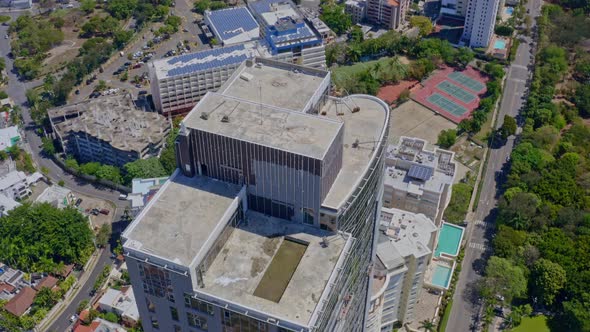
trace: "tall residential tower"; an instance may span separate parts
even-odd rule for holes
[[[461,40],[470,47],[475,48],[488,47],[493,35],[500,0],[469,0],[467,6],[465,17],[464,31]]]
[[[124,250],[144,330],[149,331],[363,331],[366,320],[373,258],[375,254],[378,219],[381,207],[384,153],[388,133],[389,107],[373,96],[352,95],[342,99],[329,97],[330,72],[258,58],[243,62],[217,93],[208,92],[183,121],[176,145],[178,169],[123,234]]]

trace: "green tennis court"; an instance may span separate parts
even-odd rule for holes
[[[459,117],[468,112],[468,110],[452,101],[441,95],[436,92],[427,98],[427,101],[454,115]]]
[[[485,85],[459,72],[451,72],[447,77],[473,91],[478,92],[484,89]]]
[[[476,97],[462,88],[445,80],[441,82],[437,85],[437,88],[449,94],[467,104],[473,101]]]

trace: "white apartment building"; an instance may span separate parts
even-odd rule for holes
[[[353,24],[361,23],[366,17],[367,6],[367,2],[362,0],[347,0],[345,3],[345,12],[351,15]]]
[[[14,200],[20,200],[30,195],[31,194],[30,185],[38,181],[42,176],[40,173],[36,172],[28,177],[23,171],[13,171],[1,177],[0,178],[0,194],[5,195],[5,196]]]
[[[414,309],[422,288],[425,272],[435,246],[437,227],[431,220],[422,214],[416,214],[396,209],[382,208],[375,264],[373,268],[373,279],[370,304],[366,328],[366,332],[379,331],[391,331],[395,322],[401,321],[405,323],[422,318],[414,316]]]
[[[467,6],[468,0],[441,0],[441,9],[440,11],[441,15],[448,15],[452,16],[465,17]]]
[[[455,165],[453,161],[454,153],[434,147],[428,149],[426,141],[415,138],[401,137],[398,145],[390,145],[386,154],[386,167],[384,181],[383,207],[396,208],[415,213],[421,213],[434,221],[436,225],[440,226],[444,211],[450,201],[451,189],[455,176]]]
[[[465,45],[474,48],[488,47],[493,35],[500,0],[469,0],[467,6],[465,17],[464,31],[461,40]]]

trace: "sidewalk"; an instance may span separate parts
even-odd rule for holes
[[[64,299],[54,306],[50,312],[47,315],[38,325],[35,329],[35,331],[46,331],[51,325],[54,321],[70,304],[77,295],[82,287],[87,281],[92,272],[96,266],[98,260],[102,253],[104,249],[96,249],[93,254],[85,266],[79,280],[77,280],[69,291],[65,294]]]

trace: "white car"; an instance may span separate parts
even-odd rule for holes
[[[73,323],[76,321],[77,321],[78,318],[77,315],[76,316],[75,314],[70,317],[70,322]]]

